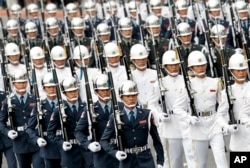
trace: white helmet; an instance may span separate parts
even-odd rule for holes
[[[45,58],[45,56],[42,48],[37,46],[34,47],[33,46],[30,50],[30,54],[29,52],[31,59],[38,59]]]
[[[209,0],[207,3],[208,10],[211,11],[220,11],[221,10],[220,5],[220,4],[219,0]]]
[[[146,26],[147,28],[160,27],[160,22],[159,18],[155,15],[149,15],[146,19]]]
[[[230,69],[243,70],[248,68],[248,66],[247,61],[242,54],[234,54],[230,57],[229,61],[229,65],[228,69],[232,70]]]
[[[77,80],[73,77],[71,76],[67,76],[69,77],[66,77],[62,80],[60,84],[62,91],[62,92],[71,91],[77,90],[79,89]]]
[[[220,24],[217,24],[213,26],[211,30],[211,35],[209,35],[213,38],[220,38],[218,37],[222,38],[226,38],[227,34],[226,35],[226,30],[224,26]]]
[[[79,17],[76,17],[72,18],[71,24],[73,30],[74,29],[84,29],[85,27],[85,23],[83,19]]]
[[[180,36],[185,36],[193,34],[192,33],[192,31],[190,25],[188,23],[182,22],[183,23],[179,23],[177,26],[177,35]]]
[[[109,26],[105,23],[100,23],[99,25],[98,23],[97,30],[97,34],[100,35],[107,35],[111,33],[110,30]]]
[[[28,81],[28,77],[26,71],[24,70],[19,70],[17,71],[11,75],[11,81],[14,82],[27,82]]]
[[[107,57],[115,57],[119,56],[119,49],[117,45],[118,44],[112,43],[114,42],[110,42],[106,44],[105,43],[104,49],[104,53],[106,54],[103,54]]]
[[[184,0],[177,0],[175,3],[175,7],[177,11],[180,10],[184,10],[188,9],[188,5],[186,1]]]
[[[27,9],[28,13],[38,12],[39,10],[39,8],[37,4],[33,3],[32,3],[28,5]]]
[[[136,2],[134,1],[130,1],[128,4],[128,8],[130,12],[136,12],[137,10]]]
[[[73,52],[74,54],[73,59],[86,59],[90,57],[89,51],[86,46],[82,45],[77,46],[75,47]]]
[[[91,12],[92,11],[96,11],[96,3],[92,1],[86,1],[84,4],[84,10],[87,11]]]
[[[25,32],[28,33],[37,31],[37,27],[35,23],[30,21],[31,22],[26,23],[25,26]]]
[[[65,8],[66,8],[66,12],[69,13],[76,13],[78,10],[77,5],[74,3],[68,3]]]
[[[117,10],[117,3],[115,1],[111,0],[111,1],[106,2],[105,7],[106,5],[106,10],[109,11],[113,11]]]
[[[47,29],[58,28],[59,26],[57,18],[54,17],[50,17],[46,19],[46,23]]]
[[[63,60],[67,59],[67,58],[64,48],[60,46],[54,46],[51,50],[51,56],[53,60]]]
[[[41,82],[42,82],[42,86],[44,87],[51,86],[56,86],[55,80],[54,80],[52,72],[47,72],[44,76]]]
[[[248,4],[244,1],[239,1],[235,2],[235,8],[238,13],[244,12],[248,12]]]
[[[207,61],[204,54],[200,51],[193,51],[189,54],[188,59],[188,67],[196,66],[201,65],[207,64]]]
[[[138,93],[138,89],[136,83],[130,80],[127,80],[125,81],[120,85],[119,90],[119,95],[120,97],[124,95],[137,95]]]
[[[18,23],[16,19],[11,19],[7,21],[6,26],[7,30],[19,29],[18,28]]]
[[[12,14],[19,14],[20,13],[22,9],[20,5],[15,3],[16,4],[11,5],[11,8],[10,9]]]
[[[45,8],[47,13],[56,13],[57,12],[57,8],[56,4],[52,3],[48,3]]]
[[[20,54],[20,50],[18,46],[14,43],[10,43],[6,44],[4,51],[5,51],[5,56],[19,55]]]
[[[131,59],[143,59],[148,57],[148,52],[146,48],[146,47],[141,44],[136,44],[132,46],[130,50],[130,53]]]
[[[151,9],[161,9],[162,7],[162,5],[161,0],[150,0],[149,4]]]
[[[122,18],[121,18],[118,23],[118,30],[132,30],[133,29],[132,24],[132,23],[131,19],[130,19],[126,17]]]
[[[180,64],[179,56],[178,58],[177,55],[175,51],[173,50],[167,50],[169,51],[165,51],[164,55],[163,53],[162,64],[164,65],[169,64],[167,65],[176,64]]]
[[[108,76],[105,74],[101,74],[99,75],[95,78],[93,82],[93,86],[94,90],[99,90],[97,89],[102,90],[110,89],[110,84]]]

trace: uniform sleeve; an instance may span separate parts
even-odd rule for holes
[[[57,136],[56,134],[56,130],[57,132],[58,128],[61,128],[60,123],[60,121],[59,112],[58,107],[54,113],[52,113],[49,124],[48,123],[47,131],[48,137],[52,142],[57,144],[62,145],[64,141],[62,138],[62,136]]]
[[[6,100],[2,102],[2,107],[0,113],[0,129],[1,133],[7,136],[9,130],[6,123],[7,123],[8,119],[8,107],[7,102]]]
[[[157,164],[163,165],[164,161],[164,154],[163,149],[159,135],[155,124],[155,120],[152,114],[150,118],[151,125],[150,130],[150,134],[153,140],[153,144],[156,151],[157,157]]]
[[[240,112],[240,116],[238,117],[240,117],[240,121],[243,123],[250,123],[250,92],[248,92],[246,97],[246,101],[244,103],[242,108]]]
[[[227,96],[225,91],[224,89],[221,93],[220,100],[219,99],[219,104],[216,115],[217,121],[220,127],[225,129],[226,131],[228,126],[228,121],[229,117],[228,115],[229,105],[227,100]]]
[[[34,144],[36,144],[38,137],[36,129],[37,123],[37,112],[36,107],[35,105],[32,111],[28,122],[28,126],[26,131]]]
[[[88,116],[86,111],[84,111],[81,116],[75,129],[75,133],[74,133],[76,138],[86,150],[88,149],[88,145],[91,143],[88,139],[89,133],[88,126],[89,128],[88,120]]]
[[[117,151],[118,150],[115,150],[111,147],[110,142],[109,144],[111,138],[114,137],[115,134],[114,119],[113,113],[110,117],[110,118],[105,129],[103,134],[102,135],[100,142],[100,143],[102,147],[106,152],[114,157],[115,157],[115,155]]]

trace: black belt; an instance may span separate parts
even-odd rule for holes
[[[144,145],[146,146],[138,147],[130,148],[126,148],[124,151],[127,153],[136,154],[140,153],[148,149],[149,149],[148,145]]]

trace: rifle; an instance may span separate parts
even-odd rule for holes
[[[44,138],[43,129],[43,125],[42,125],[44,114],[43,112],[40,98],[39,93],[37,82],[35,68],[34,69],[34,65],[35,64],[31,63],[31,67],[32,79],[32,85],[34,90],[34,94],[36,98],[36,102],[37,118],[38,133],[39,137],[40,137]]]
[[[101,8],[102,8],[102,12],[103,20],[105,20],[105,16],[104,3],[103,5],[104,0],[100,0]]]
[[[224,80],[223,80],[226,93],[227,99],[229,106],[228,112],[229,114],[229,124],[235,124],[237,123],[234,115],[233,108],[233,102],[235,99],[232,94],[232,91],[230,83],[230,79],[228,73],[228,66],[226,61],[227,61],[225,57],[224,49],[222,45],[222,42],[219,34],[220,53],[221,63],[222,67],[223,75]]]
[[[153,51],[152,52],[154,56],[155,60],[157,74],[159,89],[160,87],[160,94],[161,94],[160,98],[162,109],[164,113],[168,113],[167,110],[165,100],[165,92],[168,90],[164,89],[162,82],[162,78],[161,73],[162,72],[159,59],[160,59],[157,53],[156,52],[156,45],[155,40],[152,34],[151,37],[153,48],[152,46]]]
[[[173,17],[170,18],[170,23],[173,34],[173,38],[175,46],[175,50],[178,58],[180,59],[181,65],[182,75],[184,79],[184,81],[188,96],[190,100],[190,106],[192,111],[191,115],[194,116],[198,117],[198,115],[195,107],[194,100],[194,96],[192,96],[196,93],[192,90],[191,85],[191,83],[187,72],[186,69],[187,69],[185,64],[184,59],[181,54],[179,43],[178,44],[177,38],[175,32],[176,32],[175,27],[175,22]]]
[[[125,2],[124,0],[121,0],[123,7],[124,17],[128,17],[128,14],[126,9]]]

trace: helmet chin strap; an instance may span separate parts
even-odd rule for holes
[[[123,100],[124,105],[129,108],[132,108],[136,106],[136,104],[129,104],[131,105],[126,104]]]
[[[138,66],[135,62],[134,65],[135,65],[137,69],[143,70],[147,68],[147,65],[143,66]]]
[[[64,65],[58,65],[55,63],[53,64],[57,67],[55,68],[62,69],[66,66]]]
[[[118,63],[109,63],[110,66],[114,67],[118,67],[120,64],[120,62],[116,62]]]
[[[18,92],[22,93],[26,92],[26,89],[18,89],[15,87],[16,92]]]
[[[165,68],[165,69],[170,76],[174,77],[178,76],[179,73],[177,72],[172,73],[170,72]]]
[[[185,42],[181,39],[179,37],[179,39],[182,43],[187,45],[191,43],[191,41],[187,41]]]
[[[78,96],[73,98],[70,98],[66,96],[67,100],[70,101],[74,101],[78,100]]]
[[[15,65],[16,65],[20,62],[18,61],[13,61],[9,59],[7,60],[11,61],[9,62]]]
[[[202,76],[206,74],[206,72],[204,72],[196,73],[193,69],[192,72],[193,72],[195,76]]]
[[[40,68],[44,67],[44,64],[40,64],[40,65],[33,63],[36,68]]]
[[[102,97],[96,92],[97,95],[99,99],[103,100],[104,101],[108,101],[112,98],[110,96],[108,97]]]
[[[55,94],[49,94],[47,93],[46,95],[52,97],[57,95]]]
[[[244,78],[237,78],[231,71],[232,76],[238,81],[242,81],[241,82],[246,80],[245,76]]]

